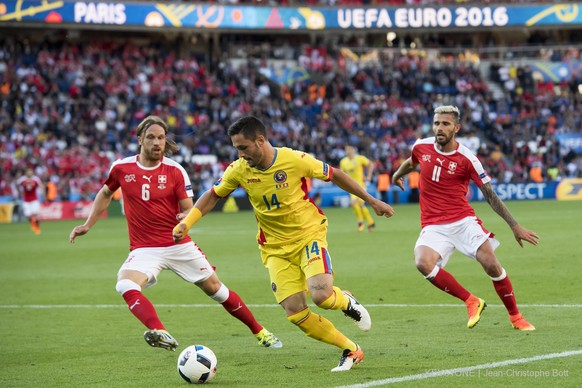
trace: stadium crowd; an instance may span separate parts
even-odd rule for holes
[[[357,60],[344,53],[321,49],[317,62],[304,55],[298,62],[310,71],[310,78],[301,77],[288,84],[279,85],[267,79],[265,62],[248,58],[235,63],[226,58],[217,58],[216,66],[208,66],[194,54],[184,54],[168,44],[137,45],[128,41],[82,43],[65,42],[36,44],[28,40],[7,37],[0,40],[0,196],[16,197],[14,182],[30,166],[52,190],[51,201],[89,199],[99,190],[112,160],[135,152],[135,127],[146,115],[157,114],[166,120],[182,147],[176,158],[191,172],[195,190],[208,188],[236,154],[224,129],[241,115],[252,114],[262,118],[273,131],[272,140],[275,145],[303,149],[336,166],[344,155],[345,144],[355,145],[376,163],[377,171],[393,173],[407,156],[413,140],[430,133],[433,108],[447,102],[459,106],[464,114],[461,137],[479,154],[494,180],[504,182],[551,180],[581,175],[575,153],[559,146],[554,137],[555,133],[580,132],[582,118],[578,80],[556,84],[546,84],[536,80],[527,66],[509,69],[503,64],[492,66],[491,75],[483,74],[475,64],[450,57],[429,59],[420,53],[382,52],[372,58]],[[493,81],[500,84],[504,97],[494,100],[490,86]],[[216,162],[200,162],[197,155],[216,155]]]

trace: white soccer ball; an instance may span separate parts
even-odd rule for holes
[[[207,347],[202,345],[191,345],[183,350],[178,358],[177,367],[178,372],[183,379],[189,383],[194,384],[203,384],[212,380],[217,371],[217,359],[213,351]]]

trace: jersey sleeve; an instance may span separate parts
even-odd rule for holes
[[[366,157],[362,155],[359,155],[359,162],[361,166],[365,167],[369,166],[370,162],[370,160]]]
[[[234,162],[229,165],[224,172],[221,178],[217,181],[215,183],[212,190],[216,195],[222,198],[226,197],[231,194],[234,190],[238,188],[239,184],[239,178],[240,174],[239,170],[241,165],[240,163]]]
[[[105,185],[113,192],[115,192],[120,186],[119,180],[117,176],[119,175],[120,171],[119,164],[115,162],[114,162],[110,169],[109,174],[105,182]]]
[[[491,181],[491,179],[484,169],[481,163],[477,157],[473,155],[469,160],[471,164],[469,171],[470,171],[470,175],[471,179],[475,182],[478,187],[480,187],[487,183]]]
[[[420,163],[418,157],[417,153],[414,151],[416,151],[416,147],[419,142],[419,140],[417,140],[413,145],[411,151],[411,159],[413,164],[415,164],[415,165]]]
[[[331,181],[332,177],[333,171],[327,163],[323,162],[308,154],[304,152],[298,151],[293,151],[301,162],[305,169],[305,176],[311,178],[319,179],[325,181]]]
[[[175,181],[178,183],[175,186],[175,191],[177,199],[180,200],[188,198],[193,197],[193,192],[191,182],[189,177],[186,171],[182,166],[178,165],[175,172],[176,177]]]

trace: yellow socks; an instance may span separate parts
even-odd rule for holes
[[[348,308],[349,300],[343,293],[339,288],[334,286],[332,295],[327,299],[317,306],[327,310],[347,310]]]
[[[351,352],[357,350],[357,345],[342,333],[336,329],[332,323],[324,317],[314,313],[313,313],[308,307],[300,312],[287,317],[290,322],[297,326],[308,336],[317,340],[337,347],[341,349],[349,349]]]

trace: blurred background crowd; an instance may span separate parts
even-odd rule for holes
[[[519,49],[500,51],[492,39],[481,41],[487,49],[478,54],[462,49],[471,44],[463,34],[417,38],[397,37],[390,48],[372,49],[373,41],[361,42],[352,36],[330,46],[327,39],[312,39],[292,45],[287,36],[221,37],[219,50],[207,53],[187,49],[192,42],[184,38],[161,39],[157,36],[85,33],[75,37],[64,31],[45,36],[13,31],[0,36],[0,197],[18,197],[14,183],[30,166],[47,186],[46,201],[92,199],[102,185],[112,161],[136,153],[135,127],[146,116],[155,113],[167,121],[172,135],[182,147],[175,158],[187,168],[196,190],[207,189],[230,161],[238,158],[226,134],[226,127],[241,115],[252,114],[262,118],[271,130],[274,145],[302,149],[335,166],[345,154],[344,147],[352,144],[376,163],[376,172],[392,174],[409,155],[410,147],[416,139],[430,135],[433,109],[441,104],[456,104],[462,111],[461,139],[477,153],[495,182],[540,182],[582,176],[580,158],[570,149],[560,146],[555,134],[582,132],[581,77],[551,83],[538,78],[523,58],[556,61],[580,61],[580,53],[575,32],[559,41],[555,34],[533,34]],[[281,84],[272,80],[272,61],[292,60],[309,72],[309,78],[301,77]],[[398,3],[415,4],[421,1],[337,1],[311,1],[331,5],[347,2],[361,4]],[[424,0],[424,4],[455,2]],[[218,1],[222,3],[246,3],[242,1]]]

